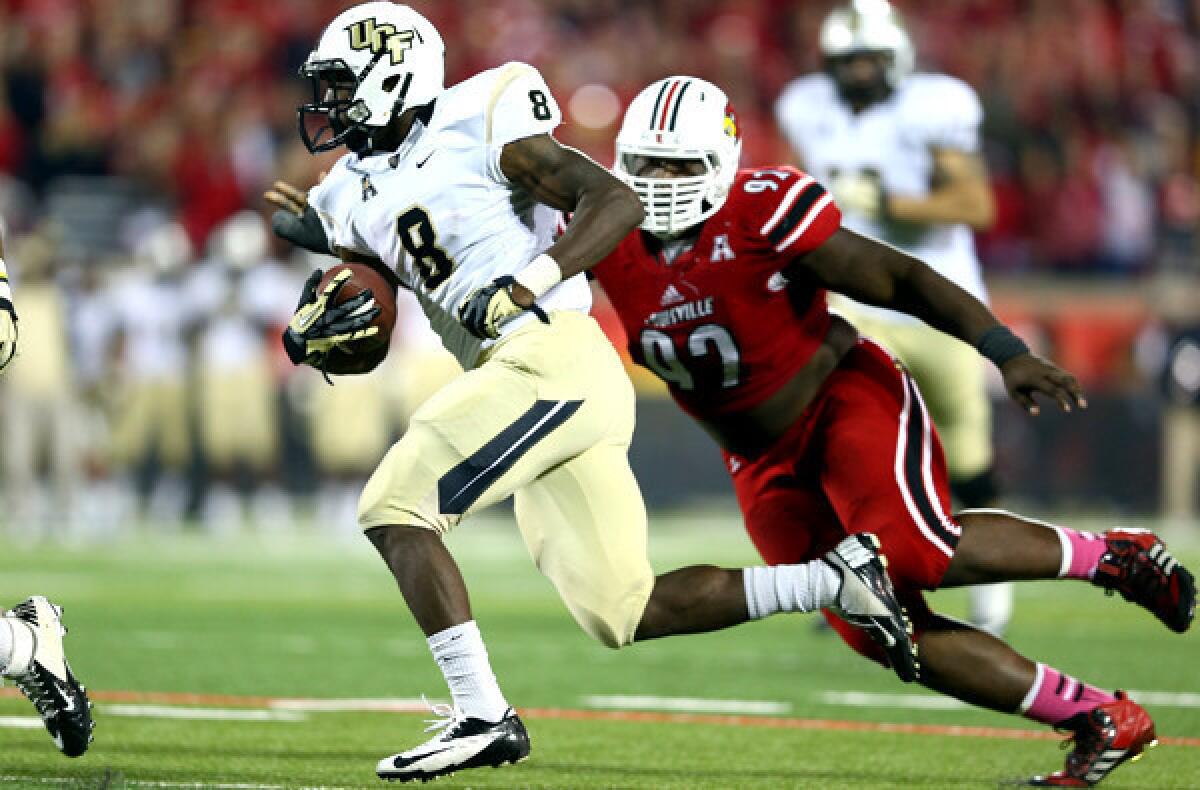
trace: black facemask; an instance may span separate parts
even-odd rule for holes
[[[308,80],[312,89],[312,101],[298,107],[298,125],[301,138],[308,150],[313,153],[333,150],[343,145],[353,152],[361,154],[371,149],[373,127],[365,123],[370,113],[363,101],[353,98],[361,82],[375,66],[385,51],[380,51],[359,76],[341,59],[310,62],[301,67],[300,74]],[[402,81],[398,76],[388,79],[395,81],[389,90],[398,87],[394,112],[400,112],[413,75],[407,73]]]
[[[825,69],[834,81],[839,95],[843,100],[857,107],[863,107],[885,100],[891,95],[893,88],[888,78],[887,71],[891,65],[893,54],[887,51],[865,51],[825,58]]]

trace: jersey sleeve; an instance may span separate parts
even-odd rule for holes
[[[374,255],[368,244],[348,221],[354,201],[361,200],[361,187],[360,178],[347,170],[344,159],[338,162],[326,177],[308,192],[308,201],[316,213],[330,242],[331,248],[338,247],[357,252]]]
[[[975,91],[965,82],[949,76],[941,76],[930,80],[919,93],[912,109],[915,123],[922,127],[926,144],[933,148],[948,148],[973,153],[980,149],[980,128],[983,118],[983,109]]]
[[[841,212],[832,197],[818,181],[810,175],[791,167],[751,172],[748,178],[739,178],[733,189],[745,193],[741,196],[747,200],[748,233],[776,254],[790,256],[800,255],[816,248],[832,235],[841,224]]]
[[[502,183],[508,182],[499,168],[500,153],[506,144],[524,138],[553,132],[562,121],[561,111],[542,76],[533,66],[519,62],[512,62],[500,67],[487,97],[484,114],[484,140],[487,147],[490,176]]]

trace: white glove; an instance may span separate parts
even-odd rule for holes
[[[861,217],[874,222],[884,218],[886,206],[883,189],[879,177],[873,173],[853,172],[839,175],[830,185],[835,201],[843,212]]]

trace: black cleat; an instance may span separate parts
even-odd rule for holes
[[[462,770],[481,767],[496,767],[524,760],[530,754],[530,742],[526,729],[514,710],[510,708],[499,722],[489,722],[473,717],[464,717],[455,709],[449,706],[435,705],[433,711],[447,718],[433,721],[427,730],[444,729],[438,736],[410,750],[381,760],[376,767],[377,774],[381,779],[405,781],[417,780],[426,781]]]
[[[911,626],[896,597],[885,570],[886,560],[879,552],[879,540],[870,533],[858,533],[846,538],[824,556],[824,560],[841,574],[842,582],[835,605],[830,607],[843,620],[865,631],[885,652],[891,666],[903,682],[912,682],[920,676],[916,645],[911,641]]]
[[[33,596],[19,604],[4,616],[22,621],[32,629],[34,640],[32,659],[25,671],[10,675],[15,684],[36,707],[49,733],[60,750],[69,757],[78,757],[86,751],[93,738],[94,723],[91,714],[91,704],[86,695],[86,690],[74,677],[66,660],[62,640],[66,630],[61,621],[62,609],[41,596]]]

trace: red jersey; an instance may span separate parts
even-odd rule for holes
[[[693,245],[668,264],[659,240],[641,230],[628,235],[614,251],[592,269],[622,321],[633,359],[662,378],[681,407],[692,416],[728,414],[758,405],[772,395],[807,363],[826,335],[830,320],[823,288],[787,282],[781,271],[797,256],[818,247],[839,227],[841,214],[831,197],[812,177],[788,165],[777,168],[739,171],[724,206],[705,222]]]

